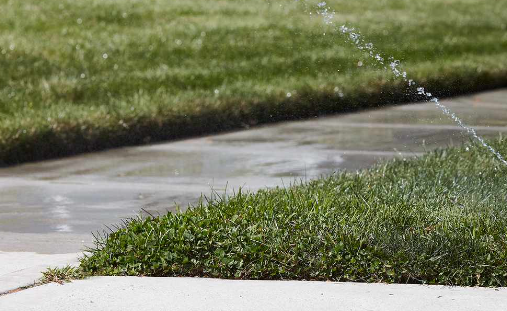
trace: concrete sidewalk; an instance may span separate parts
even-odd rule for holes
[[[31,252],[0,252],[0,294],[13,290],[22,286],[26,286],[32,284],[43,275],[40,273],[45,270],[48,266],[57,267],[62,267],[68,265],[77,265],[80,253],[60,254],[39,254]]]
[[[298,311],[339,310],[440,311],[484,311],[507,310],[507,289],[465,288],[434,286],[320,282],[283,281],[241,281],[191,278],[149,278],[127,277],[96,277],[63,285],[53,284],[46,285],[0,297],[0,310],[10,310],[23,311],[28,310],[47,311],[113,310],[134,311],[145,310],[198,311],[231,310],[254,311],[283,310]]]

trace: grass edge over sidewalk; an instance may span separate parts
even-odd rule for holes
[[[131,220],[105,236],[96,236],[96,246],[81,259],[81,272],[87,275],[190,276],[234,279],[313,280],[435,284],[469,286],[507,286],[507,225],[506,200],[501,190],[506,188],[505,168],[480,146],[437,150],[419,158],[404,160],[393,160],[356,173],[345,172],[287,188],[268,189],[253,193],[239,192],[229,198],[203,203],[182,213]],[[503,139],[491,144],[505,155],[507,147]]]

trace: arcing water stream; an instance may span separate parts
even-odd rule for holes
[[[500,162],[507,166],[507,162],[503,156],[491,146],[480,136],[479,136],[474,128],[465,124],[458,116],[447,107],[441,103],[439,99],[426,91],[424,87],[419,86],[415,81],[409,78],[406,72],[401,69],[400,61],[388,56],[387,59],[378,52],[372,43],[366,42],[358,31],[345,25],[337,26],[334,23],[335,12],[331,8],[327,6],[326,2],[319,2],[316,13],[322,17],[326,25],[333,26],[335,30],[347,36],[347,40],[353,43],[359,50],[366,51],[369,56],[379,65],[388,70],[387,63],[394,76],[406,82],[408,86],[415,89],[414,94],[421,95],[428,101],[434,103],[442,112],[456,123],[460,127],[475,139],[483,146],[493,153]],[[305,0],[301,0],[307,12],[309,6]]]

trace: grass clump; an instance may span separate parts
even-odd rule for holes
[[[394,160],[357,173],[345,172],[292,187],[263,190],[253,194],[240,192],[228,198],[200,204],[183,213],[133,220],[109,235],[96,240],[96,247],[81,260],[81,268],[85,273],[100,275],[194,276],[239,279],[280,279],[418,283],[472,286],[507,286],[507,203],[505,192],[507,184],[506,169],[479,146],[470,149],[460,148],[434,151],[420,158],[405,160]],[[506,141],[498,141],[492,144],[503,153],[507,153]]]
[[[153,0],[148,2],[136,0],[26,0],[21,1],[0,1],[0,68],[0,164],[12,164],[61,156],[119,146],[144,143],[255,125],[261,123],[300,118],[413,100],[406,84],[393,79],[393,75],[373,67],[364,53],[345,41],[343,36],[325,26],[321,19],[304,11],[301,1],[285,0]],[[382,0],[328,0],[327,4],[337,12],[336,24],[347,24],[361,30],[365,37],[387,55],[401,60],[411,76],[437,96],[456,94],[507,85],[506,1],[460,0]],[[319,1],[307,0],[314,8]]]
[[[40,284],[55,283],[63,284],[77,279],[81,279],[85,277],[80,268],[68,265],[63,267],[49,267],[44,271],[42,273],[42,277],[39,281]]]

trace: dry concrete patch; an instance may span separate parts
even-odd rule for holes
[[[507,289],[446,287],[440,286],[405,285],[288,281],[247,281],[192,278],[95,277],[62,285],[50,284],[0,297],[0,310],[35,310],[40,311],[75,310],[173,310],[195,311],[232,310],[289,310],[293,311],[302,310],[387,310],[391,311],[402,310],[422,311],[443,310],[449,311],[496,310],[507,310]]]
[[[77,266],[79,253],[59,254],[39,254],[31,252],[0,252],[0,294],[14,290],[18,288],[28,286],[33,284],[42,276],[41,272],[45,270],[48,266],[55,267],[61,267],[69,264]]]

